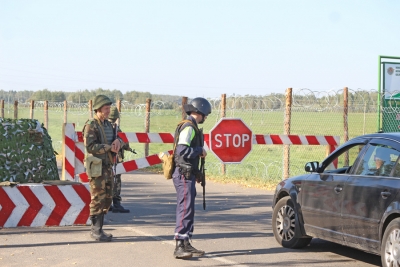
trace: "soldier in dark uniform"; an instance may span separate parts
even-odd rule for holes
[[[121,199],[122,201],[121,194],[121,174],[117,174],[115,180],[113,198],[113,204],[110,208],[110,212],[111,211],[114,213],[129,213],[130,211],[129,209],[125,209],[121,204]],[[115,107],[111,107],[111,109],[110,114],[108,119],[112,125],[115,133],[115,127],[118,127],[118,132],[122,131],[116,122],[119,117],[119,112],[117,108]],[[123,162],[124,156],[124,150],[128,151],[132,151],[132,150],[129,145],[129,143],[125,143],[121,148],[119,152],[117,157],[118,163]]]
[[[203,132],[198,130],[197,125],[202,124],[211,112],[211,104],[206,99],[198,97],[192,100],[189,104],[184,106],[185,111],[189,116],[186,118],[192,123],[186,123],[175,130],[179,132],[179,137],[174,154],[174,159],[176,167],[172,176],[177,195],[176,222],[175,233],[176,247],[173,254],[175,258],[183,259],[195,256],[202,256],[205,252],[194,248],[189,241],[192,236],[194,228],[194,222],[196,187],[196,175],[199,171],[199,165],[200,157],[206,157],[207,154],[202,144],[203,136]]]
[[[84,143],[87,153],[86,168],[90,168],[97,165],[88,163],[88,159],[92,158],[101,159],[101,175],[97,177],[89,177],[91,199],[90,206],[90,218],[92,223],[90,236],[97,241],[111,241],[113,235],[107,234],[103,231],[104,216],[107,212],[112,202],[113,190],[113,170],[112,172],[113,157],[112,152],[117,154],[124,142],[116,137],[111,124],[108,119],[112,102],[106,95],[99,95],[94,98],[93,104],[93,108],[95,112],[94,119],[88,120],[84,127]]]

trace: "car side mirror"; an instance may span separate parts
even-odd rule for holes
[[[319,162],[315,161],[313,162],[309,162],[305,164],[305,171],[308,172],[317,172],[317,171],[319,167]]]

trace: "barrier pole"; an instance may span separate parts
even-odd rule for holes
[[[284,126],[284,134],[286,135],[290,135],[291,117],[292,97],[292,88],[287,88],[286,93],[285,111]],[[290,174],[290,145],[284,145],[283,147],[284,149],[283,154],[284,152],[283,159],[283,178],[285,179],[289,178]]]

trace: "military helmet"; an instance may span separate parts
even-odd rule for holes
[[[102,106],[107,105],[111,105],[112,103],[112,101],[107,96],[103,95],[98,95],[94,98],[93,103],[93,110],[95,110],[95,111],[101,108]]]
[[[195,98],[188,104],[184,106],[184,110],[189,116],[191,112],[194,112],[199,113],[205,116],[207,116],[211,113],[212,109],[210,102],[204,98],[200,97],[196,97],[198,98]]]
[[[111,120],[115,121],[116,120],[120,117],[119,111],[118,111],[117,107],[113,107],[115,106],[111,107],[110,113],[108,118]]]

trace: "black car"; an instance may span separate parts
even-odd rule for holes
[[[272,226],[275,238],[284,248],[301,248],[307,246],[313,237],[327,240],[375,254],[381,255],[382,266],[400,266],[400,165],[399,161],[400,149],[400,133],[377,133],[357,137],[340,146],[321,163],[317,162],[310,162],[305,165],[306,174],[284,180],[277,185],[273,203],[273,213]]]

